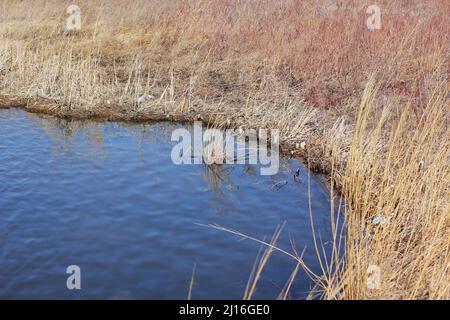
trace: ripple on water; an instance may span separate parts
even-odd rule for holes
[[[220,184],[212,182],[207,167],[200,165],[175,166],[170,159],[172,130],[180,125],[169,123],[158,123],[149,125],[68,121],[30,114],[20,110],[0,110],[0,268],[0,298],[186,298],[193,265],[196,264],[196,284],[193,291],[193,298],[241,298],[249,275],[260,246],[248,240],[242,241],[233,235],[202,226],[215,223],[261,239],[270,239],[277,225],[287,222],[278,244],[289,251],[291,236],[299,250],[307,248],[303,257],[313,270],[319,270],[314,253],[309,220],[306,175],[303,167],[300,176],[303,183],[294,182],[291,175],[301,166],[296,160],[282,159],[282,169],[275,177],[259,176],[259,169],[241,165],[219,167]],[[274,254],[263,273],[255,298],[275,299],[295,266],[285,255]],[[329,240],[329,200],[318,178],[313,176],[311,185],[315,224],[324,241]],[[72,264],[80,265],[82,272],[82,291],[66,290],[66,267]],[[294,297],[301,298],[311,285],[310,280],[300,271],[293,287]],[[271,187],[283,179],[289,182],[277,191]]]

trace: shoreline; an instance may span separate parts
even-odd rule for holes
[[[201,120],[207,125],[214,125],[214,115],[200,115],[192,114],[184,116],[183,115],[154,113],[142,113],[131,115],[126,112],[126,108],[121,108],[122,111],[114,111],[109,108],[102,109],[89,112],[80,110],[57,111],[59,107],[51,104],[44,99],[31,99],[11,97],[0,94],[0,109],[10,109],[12,108],[21,109],[27,112],[38,114],[47,115],[62,119],[79,121],[118,122],[146,124],[147,123],[169,121],[184,124]],[[331,172],[321,165],[322,162],[309,156],[309,152],[308,146],[311,142],[307,141],[304,148],[298,147],[293,143],[289,143],[280,141],[280,154],[286,156],[297,159],[306,166],[314,173],[323,175],[329,180],[331,177]],[[223,128],[238,129],[237,127],[230,126]],[[337,191],[341,187],[337,184]],[[301,143],[299,140],[297,144]]]

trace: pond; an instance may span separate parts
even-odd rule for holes
[[[271,176],[260,175],[257,165],[175,165],[171,160],[171,150],[176,143],[171,141],[172,130],[182,127],[191,130],[192,126],[165,122],[141,124],[62,120],[53,117],[33,114],[18,109],[0,110],[0,299],[186,299],[195,267],[192,299],[241,299],[257,256],[262,244],[207,226],[213,224],[241,232],[253,238],[270,240],[277,226],[284,224],[277,246],[292,253],[291,241],[300,253],[304,250],[303,259],[314,272],[321,273],[313,243],[308,204],[307,169],[295,159],[281,158],[279,173]],[[297,263],[280,252],[275,252],[264,268],[253,299],[276,299]],[[320,176],[311,175],[311,200],[315,229],[327,249],[331,237],[329,195]],[[291,288],[290,299],[304,299],[314,283],[301,268]],[[75,264],[81,269],[81,290],[68,290],[66,268]],[[294,180],[294,174],[300,168],[299,178]]]

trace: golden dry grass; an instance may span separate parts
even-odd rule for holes
[[[346,202],[345,215],[347,237],[344,260],[335,263],[333,272],[328,276],[325,297],[351,299],[449,299],[450,286],[450,135],[447,82],[436,87],[417,124],[411,99],[400,105],[398,112],[391,106],[387,106],[377,112],[374,108],[374,101],[378,88],[370,81],[362,98],[345,169],[340,176],[343,196]],[[379,269],[380,283],[374,288],[368,287],[369,271],[374,266]]]
[[[292,153],[305,156],[311,168],[329,173],[333,184],[345,198],[346,241],[344,257],[336,255],[324,267],[324,277],[318,281],[322,297],[331,299],[404,298],[450,299],[450,216],[450,145],[448,94],[448,1],[378,1],[382,14],[382,30],[369,31],[366,26],[366,1],[233,0],[109,1],[75,1],[81,9],[82,25],[80,31],[66,31],[66,8],[73,2],[36,0],[24,1],[0,0],[0,106],[13,105],[61,116],[143,120],[150,119],[203,120],[212,126],[278,128],[284,148]],[[366,285],[368,268],[372,265],[380,266],[382,279],[380,289],[372,290]],[[390,222],[375,225],[372,220],[381,215]],[[146,93],[154,97],[139,103],[138,98]],[[298,148],[301,142],[306,142],[306,148]]]

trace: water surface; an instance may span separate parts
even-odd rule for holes
[[[276,176],[260,176],[258,166],[234,165],[207,167],[200,165],[173,165],[170,156],[173,143],[169,140],[172,130],[181,126],[171,123],[135,124],[68,121],[12,109],[0,111],[0,298],[127,299],[186,299],[194,263],[196,268],[192,298],[197,299],[241,299],[260,245],[202,225],[216,224],[239,231],[259,239],[270,239],[277,225],[286,223],[277,245],[291,252],[291,238],[300,252],[305,249],[303,259],[316,273],[320,270],[313,247],[308,204],[306,169],[296,160],[283,158],[280,171]],[[275,253],[264,270],[254,298],[276,299],[297,263],[280,253]],[[311,187],[315,227],[325,243],[329,238],[330,203],[319,177],[312,176]],[[66,268],[70,265],[80,265],[82,275],[81,290],[68,290],[66,286]],[[301,269],[292,287],[291,298],[304,298],[312,283]],[[284,180],[288,183],[280,189],[273,188],[274,184]],[[300,167],[300,182],[294,181],[293,174]]]

